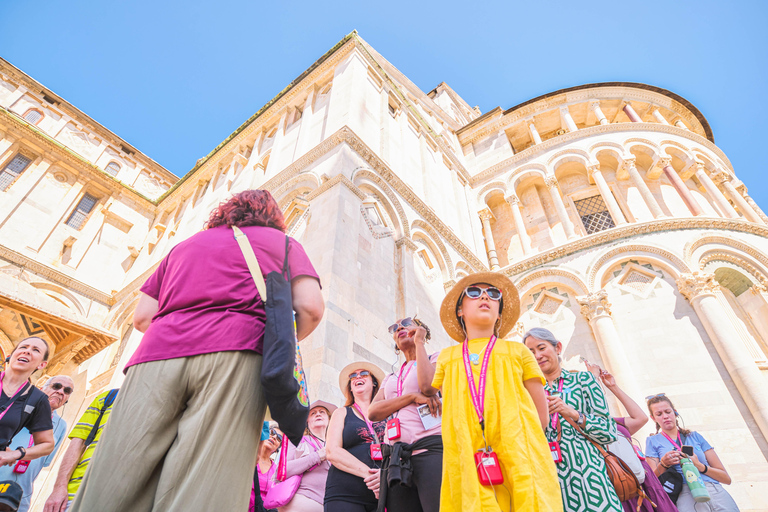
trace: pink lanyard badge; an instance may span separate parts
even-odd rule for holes
[[[674,448],[680,451],[682,451],[682,442],[679,431],[678,433],[677,440],[679,441],[679,445],[666,434],[666,433],[662,432],[663,436],[672,444]]]
[[[396,396],[398,397],[402,396],[404,384],[412,368],[416,366],[415,360],[412,365],[407,368],[409,369],[405,372],[405,376],[403,376],[403,372],[405,368],[408,364],[407,360],[401,367],[397,380],[396,389]]]
[[[560,422],[558,413],[554,413],[551,417],[551,425],[553,429],[557,430]],[[563,387],[564,381],[563,377],[561,375],[560,380],[558,387],[558,395],[562,396]],[[547,396],[551,393],[547,392]]]
[[[468,340],[463,343],[462,352],[463,360],[467,377],[471,399],[479,420],[481,428],[484,432],[484,403],[487,373],[490,357],[493,349],[497,340],[496,336],[492,336],[485,350],[480,372],[479,381],[476,386],[472,371],[469,355]]]
[[[5,416],[12,406],[13,404],[20,394],[27,386],[28,382],[23,383],[17,390],[15,394],[11,397],[10,401],[0,415],[0,421]],[[0,395],[3,391],[3,385],[2,381],[6,372],[0,372]]]

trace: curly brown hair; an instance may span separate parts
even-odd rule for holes
[[[286,228],[283,214],[279,206],[271,194],[265,190],[246,190],[235,195],[227,201],[219,204],[211,213],[205,227],[207,229],[225,225],[230,227],[261,226],[270,227],[285,232]]]

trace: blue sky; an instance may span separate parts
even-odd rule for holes
[[[177,175],[181,175],[353,28],[425,92],[444,81],[484,112],[498,106],[507,108],[550,91],[585,83],[605,81],[633,81],[651,84],[674,91],[698,106],[712,126],[717,144],[725,151],[756,202],[768,210],[768,193],[761,150],[768,126],[768,30],[768,2],[657,1],[631,2],[574,1],[430,2],[258,2],[241,0],[108,2],[87,0],[65,2],[48,0],[39,2],[0,2],[0,55],[94,118]]]

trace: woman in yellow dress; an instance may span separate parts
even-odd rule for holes
[[[441,351],[435,369],[428,363],[423,333],[416,332],[417,352],[417,373],[422,394],[433,395],[442,389],[444,458],[440,508],[441,512],[488,512],[492,511],[563,512],[556,469],[544,432],[549,417],[544,387],[544,378],[534,358],[523,344],[502,339],[514,326],[519,316],[519,295],[513,283],[504,275],[494,272],[472,274],[460,280],[446,296],[441,305],[441,320],[446,332],[460,344]]]

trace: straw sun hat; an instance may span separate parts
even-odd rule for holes
[[[456,283],[443,299],[440,310],[440,316],[443,327],[452,339],[460,343],[465,340],[466,335],[456,314],[458,300],[468,286],[484,283],[495,287],[502,291],[503,308],[501,312],[501,323],[498,334],[499,338],[503,338],[512,330],[520,315],[520,301],[518,292],[512,281],[503,274],[496,272],[482,272],[466,276]]]
[[[356,370],[367,370],[375,377],[378,382],[378,385],[381,386],[385,375],[384,371],[374,364],[367,361],[358,361],[349,364],[344,367],[339,374],[339,387],[343,394],[347,397],[347,384],[349,380],[349,375]]]

